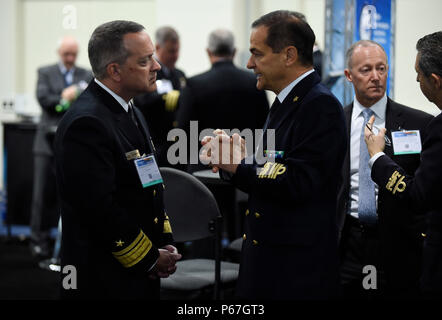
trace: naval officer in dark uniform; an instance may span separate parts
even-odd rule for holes
[[[442,177],[442,114],[438,114],[429,124],[426,130],[427,134],[421,148],[421,162],[413,177],[387,155],[383,151],[385,147],[385,128],[376,135],[372,132],[375,117],[371,118],[365,131],[365,138],[370,156],[371,176],[374,181],[394,197],[399,206],[407,206],[419,210],[429,211],[426,217],[427,225],[424,242],[422,267],[421,288],[423,292],[431,297],[442,298],[442,203],[441,199],[442,189],[441,185]],[[427,35],[417,41],[417,54],[415,66],[417,74],[417,80],[424,95],[442,111],[442,63],[440,58],[442,54],[442,31]],[[420,145],[411,138],[401,143],[403,147],[416,148]]]
[[[331,299],[338,295],[338,262],[336,216],[336,200],[341,169],[347,145],[345,124],[341,104],[320,82],[320,78],[313,68],[313,45],[316,37],[309,25],[290,11],[275,11],[261,17],[253,23],[250,44],[251,56],[247,65],[257,76],[257,89],[274,91],[277,95],[266,122],[262,148],[253,156],[245,158],[244,147],[247,143],[237,135],[230,137],[219,131],[216,137],[205,137],[202,142],[206,149],[202,151],[201,161],[210,161],[214,171],[221,169],[223,176],[229,175],[233,184],[249,194],[248,208],[245,214],[245,230],[237,292],[241,299]],[[276,137],[274,146],[267,144],[267,136],[272,134]],[[224,153],[219,154],[219,150],[228,150],[233,147],[230,160]],[[264,152],[266,159],[259,157]]]
[[[89,57],[95,78],[64,116],[57,131],[55,145],[56,173],[61,205],[62,225],[62,251],[61,255],[62,271],[67,265],[69,269],[75,268],[77,282],[74,289],[63,280],[62,296],[66,298],[95,299],[111,298],[120,299],[159,298],[160,277],[166,277],[176,270],[175,260],[181,258],[173,244],[171,225],[163,205],[163,186],[156,161],[156,157],[147,126],[140,111],[132,105],[131,99],[136,95],[147,91],[155,86],[156,72],[161,68],[153,57],[154,47],[143,26],[129,21],[112,21],[99,26],[93,33],[89,42]]]

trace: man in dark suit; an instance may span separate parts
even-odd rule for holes
[[[220,29],[210,32],[207,51],[212,67],[209,71],[189,78],[180,98],[180,105],[177,118],[179,127],[190,133],[190,121],[198,121],[198,131],[209,129],[213,130],[219,128],[231,130],[236,129],[240,130],[249,129],[253,130],[262,128],[266,119],[269,108],[268,102],[265,92],[256,89],[256,80],[252,73],[238,68],[232,63],[235,54],[234,37],[230,30]],[[208,168],[202,164],[190,164],[188,170],[192,172]]]
[[[76,58],[78,53],[78,43],[74,38],[67,36],[62,39],[58,49],[60,60],[57,64],[43,67],[38,70],[37,98],[42,108],[42,113],[35,137],[33,149],[34,157],[34,178],[32,208],[30,225],[31,229],[30,247],[33,255],[43,257],[50,255],[49,238],[50,228],[53,223],[53,218],[58,218],[58,211],[56,207],[56,196],[52,140],[59,121],[69,106],[86,87],[93,76],[91,72],[75,65]],[[50,213],[57,212],[55,217]]]
[[[159,165],[162,166],[171,166],[167,160],[167,151],[171,143],[167,139],[168,132],[172,129],[176,127],[176,114],[181,90],[186,86],[186,77],[183,71],[175,67],[177,61],[179,56],[180,42],[178,34],[174,29],[168,26],[165,26],[158,29],[155,34],[155,43],[156,57],[161,66],[161,70],[157,72],[157,88],[151,92],[145,93],[134,98],[135,105],[140,108],[148,123],[153,139],[156,143]]]
[[[143,26],[129,21],[112,21],[97,27],[91,36],[88,49],[89,57],[95,78],[62,119],[58,128],[55,142],[57,183],[60,197],[62,221],[62,268],[75,268],[78,281],[74,290],[63,280],[62,296],[68,298],[111,298],[116,299],[139,298],[159,298],[159,277],[166,277],[176,270],[175,261],[181,257],[172,245],[172,234],[169,220],[163,206],[163,186],[156,162],[155,152],[146,123],[140,111],[132,105],[131,99],[136,95],[150,90],[155,86],[156,72],[161,68],[153,57],[154,46]]]
[[[426,217],[427,227],[423,250],[421,288],[424,293],[440,299],[442,295],[442,213],[441,189],[442,171],[441,165],[442,157],[442,115],[440,114],[428,124],[426,137],[423,142],[419,165],[413,177],[397,159],[388,155],[384,142],[386,130],[382,128],[376,136],[372,131],[375,118],[371,118],[365,131],[365,139],[370,157],[371,173],[373,180],[393,198],[395,205],[413,209],[400,212],[402,218],[409,219],[409,215],[415,216],[415,212],[424,211],[428,212]],[[438,31],[432,34],[426,35],[417,42],[417,54],[415,66],[417,77],[421,90],[428,100],[436,104],[438,108],[442,110],[442,63],[440,58],[442,54],[442,32]],[[392,210],[388,215],[393,214]]]
[[[230,175],[231,182],[249,194],[248,209],[246,213],[246,230],[243,243],[237,293],[239,297],[249,299],[329,299],[338,295],[338,264],[336,214],[336,199],[341,169],[346,148],[345,121],[340,103],[320,82],[320,78],[313,69],[312,53],[315,36],[309,25],[289,11],[275,11],[261,17],[253,23],[250,44],[251,56],[247,65],[257,76],[257,89],[274,91],[277,95],[266,122],[262,146],[253,157],[245,157],[245,142],[236,134],[230,137],[219,131],[216,137],[205,137],[202,142],[204,147],[201,158],[205,161],[210,161],[214,171],[221,169],[222,176]],[[276,140],[273,146],[268,141],[271,134]],[[228,155],[224,154],[228,147],[234,150]],[[263,160],[259,156],[263,151],[267,157]]]
[[[425,128],[433,117],[427,113],[401,105],[387,97],[386,90],[388,71],[387,55],[382,47],[378,43],[368,40],[362,40],[353,44],[347,51],[347,67],[345,71],[346,78],[354,85],[355,97],[354,102],[344,108],[347,124],[350,147],[347,151],[342,174],[343,180],[338,199],[338,222],[341,233],[340,246],[342,256],[341,273],[344,297],[349,299],[382,298],[412,298],[418,295],[418,280],[420,273],[421,249],[424,230],[424,212],[415,212],[417,215],[403,214],[414,209],[398,205],[385,189],[379,188],[371,181],[368,165],[368,156],[363,138],[364,127],[369,117],[366,113],[373,113],[376,117],[376,126],[388,128],[390,142],[392,138],[389,132],[405,130],[419,130],[421,137],[425,139]],[[419,154],[402,154],[394,151],[391,143],[384,151],[402,166],[412,176],[420,163]],[[363,288],[363,278],[373,276],[376,282],[372,288]],[[377,269],[374,274],[363,273],[364,266],[373,266]]]

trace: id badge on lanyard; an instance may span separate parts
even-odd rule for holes
[[[146,156],[143,156],[134,160],[134,163],[136,167],[141,183],[144,188],[164,182],[162,178],[154,156],[155,155],[151,154]]]

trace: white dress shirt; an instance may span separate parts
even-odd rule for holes
[[[358,219],[358,206],[359,194],[358,190],[359,180],[359,164],[360,140],[361,132],[364,120],[362,112],[365,107],[360,104],[355,97],[353,105],[353,109],[351,117],[350,140],[350,186],[349,195],[350,199],[349,214]],[[385,128],[386,109],[387,101],[387,96],[386,95],[369,108],[375,113],[375,125],[380,128]],[[375,183],[376,202],[377,204],[378,187]]]

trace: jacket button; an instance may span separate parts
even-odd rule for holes
[[[427,235],[425,233],[421,233],[421,236],[425,238]]]
[[[156,192],[157,194],[156,190],[153,190],[153,196],[156,196]]]
[[[249,210],[247,209],[245,212],[246,217],[249,213]]]
[[[246,240],[247,236],[246,238],[246,234],[243,234],[243,238],[242,236],[243,240]]]
[[[258,245],[258,241],[254,240],[252,240],[253,245]]]
[[[260,217],[260,214],[256,212],[255,213],[255,217],[258,218]]]
[[[154,220],[154,223],[157,224],[158,222],[158,220],[157,216]]]

